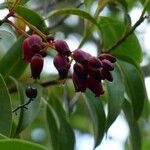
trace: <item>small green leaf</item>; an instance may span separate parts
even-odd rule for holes
[[[144,82],[144,79],[141,72],[139,68],[134,66],[134,65],[127,63],[128,62],[119,61],[119,64],[123,73],[126,89],[126,91],[130,100],[131,100],[133,109],[134,117],[135,120],[137,120],[140,116],[142,114],[144,103],[146,98],[146,94]]]
[[[41,16],[34,11],[26,7],[22,6],[18,6],[16,9],[16,13],[21,16],[30,23],[35,26],[40,30],[43,32],[45,32],[46,28],[46,26],[44,22],[44,21]]]
[[[47,148],[42,146],[38,144],[33,143],[22,140],[14,139],[10,139],[12,140],[0,140],[0,148],[3,150],[48,150]]]
[[[59,140],[58,147],[59,145],[58,150],[60,149],[63,150],[74,150],[75,139],[74,132],[72,128],[68,122],[66,118],[66,116],[65,112],[62,107],[62,104],[61,104],[56,96],[57,95],[51,94],[49,102],[52,107],[54,110],[56,115],[57,115],[59,127],[58,134],[58,139],[59,137],[58,142]]]
[[[100,144],[103,138],[105,130],[106,120],[105,114],[103,106],[101,99],[102,98],[99,98],[95,97],[93,93],[89,90],[88,90],[85,92],[84,99],[88,109],[91,116],[91,118],[93,125],[94,136],[95,142],[94,148]]]
[[[99,24],[101,28],[101,32],[104,46],[104,50],[106,51],[114,45],[114,43],[120,39],[123,35],[125,30],[125,27],[123,23],[115,19],[108,17],[100,17],[99,22]],[[142,53],[140,45],[137,38],[135,34],[133,34],[130,36],[122,43],[116,48],[111,51],[112,54],[118,58],[128,61],[128,60],[132,60],[134,62],[138,64],[141,62],[142,58]],[[134,49],[133,47],[134,44]]]
[[[85,7],[87,11],[88,12],[89,12],[92,4],[92,0],[85,0],[84,3],[85,3]]]
[[[0,74],[0,120],[1,118],[0,125],[0,133],[2,133],[4,135],[9,137],[11,132],[12,122],[11,104],[10,96],[8,90],[4,81],[3,77]]]
[[[128,100],[126,100],[124,101],[123,110],[124,112],[130,129],[130,138],[132,146],[132,150],[141,150],[141,142],[142,142],[140,130],[137,122],[134,120],[133,111],[132,111],[133,109],[131,105]]]
[[[119,65],[118,67],[116,64],[115,69],[112,74],[114,79],[113,78],[113,82],[107,82],[108,98],[108,114],[106,124],[106,130],[108,130],[108,129],[115,120],[119,114],[121,110],[123,102],[125,89],[124,84],[122,78],[121,69],[120,71]]]
[[[0,61],[0,72],[5,80],[6,80],[7,83],[8,79],[8,78],[10,75],[14,77],[19,78],[21,76],[25,69],[27,65],[23,62],[22,57],[21,51],[22,47],[22,42],[24,39],[24,37],[20,37],[11,47],[7,52],[2,58]]]
[[[29,100],[25,94],[25,91],[26,87],[31,86],[36,87],[38,91],[37,97],[27,106],[29,108],[27,109],[21,109],[20,112],[19,121],[17,126],[16,133],[13,135],[15,136],[17,135],[22,131],[29,125],[30,125],[37,116],[39,112],[40,105],[40,101],[42,93],[42,87],[37,84],[31,84],[33,85],[26,83],[22,83],[13,78],[11,78],[14,82],[16,84],[19,96],[19,98],[21,102],[21,104],[23,104]]]
[[[100,29],[99,23],[98,25],[96,18],[95,20],[94,17],[93,17],[88,13],[84,11],[77,8],[63,8],[65,9],[55,10],[53,11],[48,14],[45,18],[46,19],[47,19],[53,16],[69,15],[76,15],[84,19],[86,19],[98,27],[99,31]]]

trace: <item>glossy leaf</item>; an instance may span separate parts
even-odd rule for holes
[[[70,125],[66,119],[66,115],[63,109],[61,104],[56,96],[52,94],[50,97],[50,98],[49,102],[51,106],[54,110],[57,116],[58,120],[59,127],[58,130],[58,134],[59,140],[58,138],[59,143],[57,144],[59,144],[57,148],[63,150],[74,150],[75,138],[73,130]],[[48,118],[50,119],[52,118]],[[50,121],[52,120],[48,120]],[[50,123],[49,124],[50,126]]]
[[[38,144],[33,143],[21,140],[13,139],[9,140],[0,140],[0,148],[3,150],[28,150],[26,149],[31,150],[48,150],[47,148],[42,146]]]
[[[100,17],[99,22],[100,28],[101,26],[102,39],[103,37],[104,50],[106,51],[117,41],[122,37],[125,29],[124,24],[117,20],[109,17]],[[141,62],[142,58],[142,53],[140,45],[136,36],[134,35],[136,34],[133,34],[127,38],[121,45],[111,51],[112,54],[118,58],[128,61],[131,60],[136,63],[139,64]],[[133,47],[134,44],[134,49]]]
[[[119,65],[118,67],[116,64],[115,69],[112,73],[113,77],[113,82],[107,82],[108,98],[108,112],[106,128],[107,130],[115,120],[119,114],[121,110],[123,102],[125,89],[122,77],[121,71],[119,67]]]
[[[4,135],[9,137],[11,132],[12,122],[11,104],[10,96],[8,90],[4,81],[3,77],[0,74],[0,133]]]
[[[59,150],[59,134],[58,123],[58,119],[56,113],[52,107],[51,105],[48,105],[46,110],[46,114],[48,125],[49,132],[50,134],[51,144],[53,148],[53,150]]]
[[[1,57],[0,55],[0,59],[3,54],[4,53],[9,49],[16,40],[16,37],[10,32],[5,29],[1,28],[0,29],[0,51],[1,49],[0,53]]]
[[[94,137],[95,141],[94,147],[98,146],[101,142],[103,138],[105,130],[106,120],[105,114],[103,106],[101,99],[102,98],[96,97],[95,97],[93,93],[89,90],[88,89],[85,93],[84,98],[85,102],[90,114],[93,126]]]
[[[82,10],[75,8],[63,8],[65,9],[55,10],[53,11],[48,14],[45,18],[46,19],[47,19],[53,16],[69,15],[76,15],[84,19],[86,19],[98,27],[99,31],[100,29],[100,27],[95,19],[88,13]]]
[[[40,105],[40,101],[42,93],[42,89],[39,85],[35,84],[31,84],[33,85],[26,83],[22,83],[13,78],[12,79],[16,85],[17,87],[19,98],[21,102],[21,104],[23,104],[29,100],[26,96],[25,93],[25,91],[26,87],[31,86],[36,87],[38,91],[37,97],[26,107],[29,109],[21,109],[20,112],[19,121],[17,126],[16,133],[13,135],[15,136],[17,135],[32,123],[32,122],[37,116],[39,112]]]
[[[0,135],[0,140],[5,139],[7,139],[7,137],[1,134]]]
[[[134,120],[133,109],[129,101],[125,100],[124,102],[123,109],[124,112],[129,126],[130,132],[130,138],[132,146],[132,150],[141,150],[141,142],[142,138],[141,140],[141,135],[138,123]]]
[[[44,21],[41,16],[34,11],[26,7],[22,6],[18,6],[16,9],[16,13],[21,16],[30,23],[35,26],[40,30],[43,32],[45,32],[46,28],[46,26],[44,22]]]
[[[6,81],[10,75],[14,77],[19,78],[20,76],[24,71],[27,65],[23,62],[22,57],[22,55],[21,50],[22,46],[21,44],[24,39],[24,37],[20,37],[11,47],[7,52],[2,58],[0,61],[0,72]]]
[[[145,87],[142,74],[141,73],[138,67],[136,67],[133,65],[126,62],[120,61],[119,64],[123,73],[124,78],[125,82],[126,90],[129,98],[132,102],[134,117],[135,120],[137,120],[140,116],[143,110],[144,103],[146,96]]]

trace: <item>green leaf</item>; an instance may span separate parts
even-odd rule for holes
[[[0,140],[5,139],[7,139],[7,137],[1,134],[0,135]]]
[[[84,3],[85,3],[85,7],[87,11],[88,12],[89,12],[92,4],[92,0],[85,0]]]
[[[91,118],[93,126],[94,135],[95,143],[94,148],[100,144],[103,138],[105,130],[106,120],[105,114],[101,98],[95,97],[93,93],[89,90],[86,90],[85,95],[83,95],[84,97],[84,99],[88,109],[91,116]]]
[[[10,75],[14,77],[19,78],[21,76],[25,69],[27,65],[23,62],[22,57],[21,51],[22,47],[22,42],[24,39],[24,37],[20,37],[11,47],[7,52],[2,58],[0,61],[0,73],[1,73],[3,77],[6,81],[7,83],[8,78]]]
[[[30,1],[31,0],[21,0],[20,5],[23,5]]]
[[[12,122],[11,104],[10,96],[8,90],[4,81],[3,77],[0,74],[0,120],[1,118],[0,125],[0,133],[4,135],[9,137],[11,132]]]
[[[124,101],[123,110],[124,112],[129,126],[130,132],[130,138],[132,146],[132,150],[141,150],[141,143],[142,139],[141,138],[141,134],[139,128],[138,123],[134,120],[133,111],[132,112],[133,109],[131,105],[128,100],[126,100]]]
[[[127,94],[132,103],[134,118],[136,121],[139,118],[143,110],[144,103],[146,98],[146,94],[144,82],[144,79],[141,72],[139,68],[134,66],[134,65],[127,63],[128,62],[119,61],[119,64],[123,73]]]
[[[147,5],[146,8],[147,11],[150,12],[150,1],[149,0],[140,0],[141,4],[144,6],[145,4]],[[147,4],[146,3],[147,3]]]
[[[55,112],[56,115],[58,119],[57,123],[59,124],[58,131],[58,138],[59,138],[58,140],[59,144],[58,142],[58,146],[57,148],[62,150],[74,150],[75,138],[74,133],[72,128],[68,122],[66,118],[66,115],[62,107],[62,104],[61,104],[56,96],[57,95],[51,94],[50,98],[49,103]],[[55,127],[56,131],[58,130]],[[51,125],[50,122],[49,125]],[[54,136],[57,138],[55,135]],[[51,119],[50,117],[49,119]],[[54,146],[56,147],[56,145]]]
[[[13,34],[9,31],[5,30],[7,29],[2,29],[1,27],[0,32],[0,56],[1,54],[0,59],[2,55],[2,54],[8,50],[16,40],[16,37],[13,35],[15,34]]]
[[[113,78],[113,82],[107,82],[108,98],[108,114],[106,124],[106,130],[108,130],[108,129],[115,120],[119,114],[121,110],[123,102],[125,89],[124,84],[122,78],[121,70],[120,69],[118,65],[117,66],[116,64],[115,69],[112,73],[114,80]]]
[[[46,19],[47,19],[53,16],[66,15],[76,15],[84,19],[86,19],[98,27],[99,31],[100,29],[100,27],[98,23],[97,24],[97,20],[96,20],[88,13],[77,8],[63,8],[65,9],[55,10],[53,11],[48,14],[45,18]]]
[[[17,87],[18,93],[19,98],[21,102],[21,104],[23,104],[29,100],[26,96],[25,93],[25,91],[26,87],[31,86],[36,87],[38,91],[37,97],[27,106],[29,108],[27,109],[21,109],[20,112],[19,121],[17,126],[16,133],[13,135],[15,136],[17,135],[27,127],[29,126],[27,125],[30,125],[37,116],[39,112],[40,106],[40,101],[42,93],[42,89],[40,85],[36,84],[34,84],[22,83],[13,78],[10,78],[13,80]]]
[[[48,150],[47,148],[42,146],[38,144],[33,143],[21,140],[13,139],[9,140],[0,140],[0,148],[3,150],[28,150],[26,149],[31,150]]]
[[[99,24],[101,28],[101,32],[104,46],[104,50],[106,51],[110,48],[111,48],[113,44],[117,41],[123,36],[125,29],[124,23],[121,22],[115,19],[108,17],[100,17],[99,22]],[[141,62],[142,58],[142,53],[140,45],[137,38],[135,34],[132,34],[122,43],[116,48],[111,51],[112,54],[118,58],[128,61],[131,60],[136,63],[139,64]],[[133,47],[134,44],[134,49]]]
[[[22,6],[18,6],[16,9],[16,13],[21,16],[27,21],[36,27],[43,32],[45,32],[46,28],[46,26],[44,22],[44,21],[41,16],[34,11],[26,7]]]
[[[46,114],[48,125],[50,135],[51,143],[51,144],[53,148],[53,150],[59,150],[59,133],[58,124],[58,120],[56,112],[54,110],[51,105],[48,105],[46,110]]]

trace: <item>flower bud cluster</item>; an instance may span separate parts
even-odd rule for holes
[[[76,50],[72,52],[74,53],[72,54],[73,58],[76,62],[73,67],[73,71],[74,70],[72,78],[76,92],[83,92],[88,88],[96,95],[94,96],[99,96],[103,94],[104,92],[102,84],[102,80],[114,81],[111,73],[114,69],[114,64],[116,60],[114,57],[109,54],[103,53],[101,54],[97,57],[95,57],[79,49]]]
[[[42,71],[43,67],[43,57],[47,56],[46,55],[46,53],[43,49],[43,45],[42,38],[39,36],[35,34],[34,34],[30,36],[23,41],[22,47],[23,55],[23,59],[28,63],[30,63],[31,72],[31,76],[35,79],[40,78],[40,75]]]
[[[102,53],[97,56],[99,57],[95,57],[90,54],[79,49],[77,49],[72,52],[71,52],[67,43],[63,40],[57,39],[53,39],[55,38],[51,36],[47,36],[47,42],[52,44],[53,48],[57,51],[57,55],[54,58],[53,63],[59,74],[59,76],[61,80],[67,78],[67,75],[70,68],[71,62],[70,58],[74,59],[75,60],[75,64],[73,66],[73,72],[72,79],[75,89],[76,92],[85,92],[86,88],[90,89],[95,95],[95,96],[99,96],[103,94],[104,92],[102,84],[102,80],[107,80],[111,82],[113,79],[111,72],[112,71],[114,70],[114,64],[117,60],[111,55],[106,53]],[[43,68],[43,57],[47,56],[46,55],[46,52],[43,45],[42,38],[37,35],[34,34],[24,40],[23,45],[23,58],[26,62],[30,63],[32,76],[34,79],[39,78]]]

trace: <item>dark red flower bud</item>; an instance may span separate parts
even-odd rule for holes
[[[54,43],[55,48],[58,53],[69,56],[71,53],[71,52],[67,43],[63,40],[55,40]]]
[[[64,79],[68,76],[67,75],[70,68],[69,60],[68,57],[65,56],[60,54],[57,54],[54,58],[53,63],[56,68],[57,69],[59,73],[60,79]]]
[[[73,67],[75,74],[79,77],[77,78],[84,79],[87,77],[87,74],[83,66],[84,65],[82,65],[79,63],[75,63]]]
[[[34,98],[36,98],[37,94],[37,88],[35,88],[30,86],[26,88],[25,92],[27,97],[31,99]]]
[[[54,42],[54,37],[52,35],[48,35],[46,38],[46,39],[49,43]]]
[[[109,54],[103,53],[102,53],[97,57],[101,60],[106,59],[110,61],[112,63],[116,62],[116,58]]]
[[[90,75],[87,79],[87,87],[96,95],[94,96],[99,96],[103,94],[104,94],[104,89],[103,91],[102,83],[98,81],[94,78],[91,76]]]
[[[35,79],[40,78],[40,75],[42,71],[43,67],[43,59],[41,55],[37,54],[38,55],[34,55],[31,60],[31,66],[30,64],[31,68],[31,73],[32,75],[31,76]]]
[[[84,65],[87,63],[91,56],[90,54],[79,49],[75,50],[73,53],[73,57],[75,61]]]
[[[42,48],[42,41],[41,37],[35,34],[32,35],[24,40],[23,43],[22,47],[23,53],[23,59],[28,62],[31,62],[31,58],[37,53],[39,53],[39,52]]]
[[[46,57],[47,56],[47,52],[44,50],[40,50],[39,53],[42,57]]]
[[[90,57],[89,61],[89,65],[94,66],[92,67],[98,68],[102,66],[102,64],[100,60],[96,57],[92,56],[93,57]]]
[[[111,72],[109,72],[109,71],[104,69],[103,67],[100,71],[101,71],[101,76],[104,81],[106,79],[111,82],[113,81],[113,78]]]
[[[101,79],[101,73],[100,68],[95,68],[91,66],[88,66],[88,74],[96,79],[96,80],[101,81],[102,77]]]
[[[76,92],[85,92],[86,88],[86,79],[81,79],[74,73],[73,72],[72,79],[75,89]]]
[[[113,65],[109,60],[105,59],[103,59],[102,62],[103,68],[106,70],[110,71],[114,70],[114,66]]]

